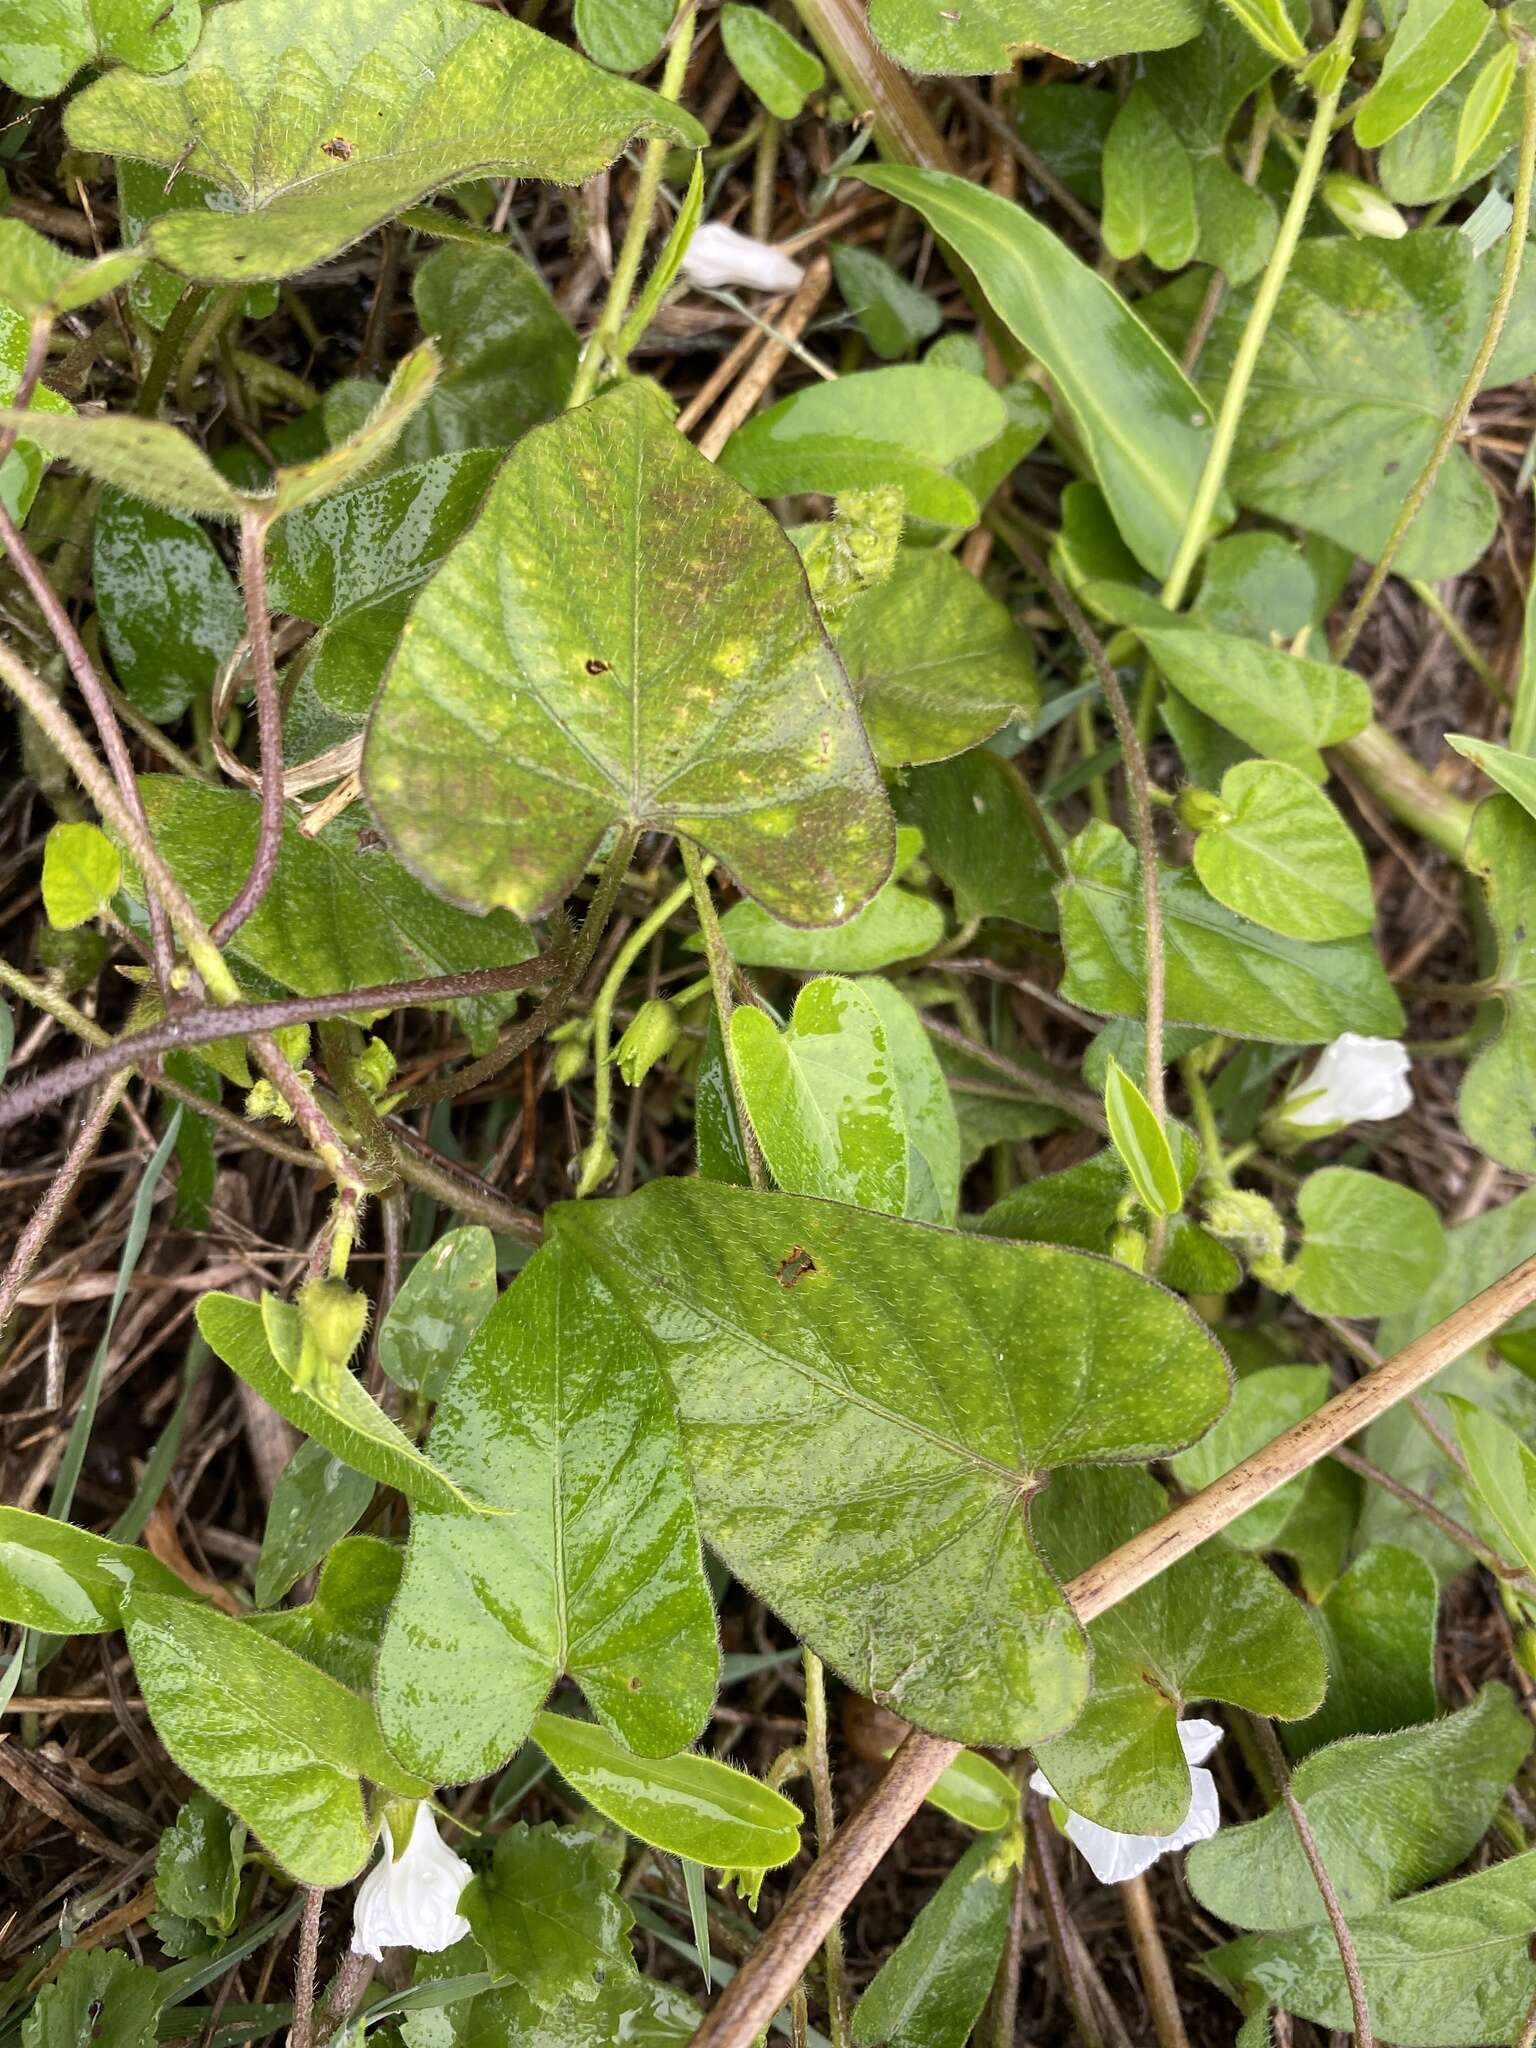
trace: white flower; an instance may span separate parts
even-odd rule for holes
[[[1413,1103],[1408,1054],[1399,1041],[1345,1033],[1326,1047],[1309,1075],[1294,1084],[1280,1105],[1280,1117],[1291,1126],[1309,1129],[1335,1129],[1348,1122],[1384,1120],[1408,1110]]]
[[[407,1946],[426,1953],[440,1952],[471,1933],[469,1922],[458,1912],[459,1898],[472,1876],[469,1866],[441,1841],[432,1814],[425,1803],[417,1804],[407,1846],[397,1856],[388,1817],[382,1823],[382,1855],[360,1887],[355,1906],[352,1952],[381,1962],[384,1947]]]
[[[1122,1883],[1142,1874],[1163,1855],[1214,1836],[1221,1822],[1216,1784],[1210,1772],[1200,1767],[1223,1737],[1219,1726],[1198,1718],[1179,1722],[1177,1732],[1190,1769],[1191,1803],[1182,1824],[1168,1835],[1138,1835],[1113,1831],[1069,1810],[1065,1833],[1084,1856],[1100,1883]],[[1032,1788],[1046,1797],[1057,1797],[1047,1778],[1037,1770],[1030,1780]]]
[[[681,262],[682,275],[696,285],[713,288],[739,286],[780,294],[794,290],[803,282],[804,270],[782,251],[721,223],[709,222],[697,228]]]

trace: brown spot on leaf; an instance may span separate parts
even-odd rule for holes
[[[794,1246],[776,1268],[777,1283],[784,1289],[792,1288],[800,1279],[817,1271],[813,1258],[801,1246]]]
[[[598,657],[592,657],[587,660],[585,664],[586,673],[590,676],[596,676],[611,672],[611,664]]]
[[[341,161],[347,161],[351,159],[353,152],[352,144],[344,136],[335,136],[325,141],[320,145],[322,153]]]

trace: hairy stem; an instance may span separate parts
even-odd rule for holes
[[[214,944],[222,947],[258,908],[275,874],[281,846],[284,801],[282,722],[266,587],[265,542],[269,516],[264,509],[247,508],[241,516],[241,576],[257,716],[260,763],[261,810],[258,843],[249,873],[238,894],[211,929]]]
[[[738,1118],[752,1187],[761,1190],[768,1186],[767,1172],[749,1114],[738,1071],[730,1025],[734,1002],[731,984],[732,965],[708,882],[708,870],[694,844],[681,837],[678,842],[694,901],[709,967],[722,1053]]]
[[[957,166],[910,80],[872,41],[865,16],[864,0],[793,0],[795,9],[855,112],[870,119],[879,150],[891,160],[954,173]]]
[[[1490,368],[1517,289],[1531,217],[1533,185],[1536,181],[1536,44],[1516,32],[1522,83],[1522,123],[1512,217],[1507,236],[1501,279],[1483,338],[1456,402],[1444,418],[1430,454],[1405,499],[1388,540],[1372,570],[1334,650],[1334,659],[1342,663],[1352,650],[1376,602],[1397,557],[1463,427]]]
[[[123,1073],[110,1079],[98,1094],[58,1170],[45,1189],[41,1200],[17,1236],[12,1254],[0,1281],[0,1335],[22,1290],[71,1197],[84,1170],[97,1148],[131,1078]]]
[[[1364,10],[1364,0],[1349,0],[1333,48],[1338,58],[1332,74],[1337,81],[1319,97],[1290,198],[1237,348],[1216,421],[1211,447],[1161,594],[1163,604],[1174,611],[1181,605],[1206,541],[1225,480],[1254,372],[1303,230],[1331,138],[1333,123]]]
[[[1318,1887],[1339,1953],[1351,2003],[1356,2048],[1374,2048],[1375,2039],[1358,1958],[1342,1907],[1304,1809],[1294,1792],[1289,1766],[1280,1743],[1269,1720],[1251,1714],[1246,1717],[1296,1831],[1299,1843]]]
[[[691,882],[684,880],[625,938],[604,978],[592,1010],[593,1035],[594,1107],[593,1135],[595,1143],[607,1135],[612,1110],[613,1072],[610,1055],[612,1010],[621,986],[637,959],[691,895]]]
[[[621,332],[638,277],[670,146],[662,136],[654,136],[647,142],[634,202],[616,264],[603,315],[586,343],[567,404],[573,408],[590,398],[605,367],[622,368]],[[685,0],[674,26],[660,89],[661,97],[676,102],[680,95],[693,43],[696,19],[696,0]]]

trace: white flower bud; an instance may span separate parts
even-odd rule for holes
[[[423,1953],[438,1953],[470,1934],[470,1924],[458,1911],[459,1900],[472,1875],[468,1865],[441,1842],[432,1814],[424,1802],[416,1806],[408,1842],[397,1856],[388,1818],[383,1820],[381,1857],[362,1884],[355,1903],[352,1952],[381,1962],[384,1947],[407,1946]]]
[[[1385,1120],[1407,1111],[1413,1103],[1408,1054],[1400,1041],[1346,1033],[1326,1047],[1308,1076],[1295,1082],[1279,1106],[1278,1116],[1285,1125],[1312,1133],[1327,1132],[1352,1122]]]
[[[697,228],[683,257],[680,273],[692,284],[713,288],[738,286],[779,294],[795,290],[804,279],[803,268],[782,251],[719,222],[708,222]]]
[[[1322,196],[1329,209],[1352,235],[1396,241],[1408,233],[1408,223],[1397,207],[1376,187],[1347,173],[1332,173],[1322,180]]]
[[[1114,1831],[1069,1810],[1064,1832],[1084,1856],[1100,1883],[1123,1883],[1147,1871],[1160,1857],[1214,1836],[1220,1825],[1219,1799],[1213,1776],[1200,1766],[1223,1738],[1221,1728],[1207,1720],[1180,1721],[1177,1731],[1190,1770],[1191,1800],[1185,1819],[1168,1835],[1136,1835]],[[1032,1788],[1050,1799],[1058,1797],[1043,1773],[1036,1771],[1030,1780]]]

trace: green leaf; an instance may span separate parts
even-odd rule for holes
[[[1109,9],[1096,0],[975,0],[963,8],[941,4],[941,0],[871,0],[870,25],[879,42],[909,71],[936,73],[985,74],[1008,70],[1019,53],[1041,47],[1082,66],[1125,52],[1158,49],[1182,43],[1199,33],[1200,15],[1196,0],[1119,0]]]
[[[396,1385],[433,1403],[439,1399],[453,1366],[494,1305],[497,1288],[496,1246],[489,1230],[477,1225],[449,1231],[416,1261],[379,1327],[377,1346],[379,1366]]]
[[[1374,924],[1374,901],[1364,851],[1334,806],[1299,768],[1277,761],[1251,761],[1233,766],[1223,778],[1220,797],[1230,817],[1197,832],[1192,861],[1202,884],[1217,901],[1268,929],[1296,939],[1330,940],[1368,933]]]
[[[919,342],[937,333],[943,324],[942,308],[932,295],[913,284],[874,250],[835,241],[829,249],[840,294],[875,353],[884,360],[897,360],[909,354]]]
[[[1294,26],[1282,0],[1223,0],[1224,5],[1263,49],[1283,63],[1293,65],[1302,63],[1307,55],[1306,45]]]
[[[1505,40],[1478,73],[1464,102],[1458,126],[1451,178],[1456,179],[1483,145],[1495,127],[1508,101],[1517,70],[1517,49],[1513,40]]]
[[[897,884],[920,850],[920,834],[903,827],[897,833],[897,852],[892,876],[854,916],[830,928],[806,929],[779,920],[759,903],[745,901],[732,905],[721,918],[721,930],[731,955],[740,965],[783,968],[805,972],[867,972],[928,953],[943,938],[944,920],[939,905]],[[840,909],[846,900],[839,886],[833,904]],[[702,951],[702,939],[689,940],[690,950]]]
[[[812,491],[833,494],[891,484],[901,487],[909,516],[947,526],[971,526],[979,516],[978,499],[950,473],[961,460],[999,439],[1009,419],[1001,395],[983,380],[964,371],[923,365],[896,365],[804,387],[760,413],[733,434],[719,457],[719,468],[761,498]]]
[[[1215,1538],[1176,1563],[1089,1626],[1093,1684],[1082,1714],[1068,1731],[1036,1746],[1037,1762],[1064,1803],[1090,1820],[1127,1833],[1158,1834],[1176,1829],[1189,1810],[1192,1786],[1176,1726],[1181,1709],[1195,1700],[1220,1699],[1272,1717],[1294,1718],[1314,1710],[1323,1697],[1325,1670],[1321,1646],[1308,1614],[1264,1563]],[[1043,1498],[1036,1516],[1041,1547],[1063,1580],[1092,1564],[1167,1512],[1167,1497],[1148,1473],[1109,1467],[1072,1472]]]
[[[1434,1283],[1448,1258],[1447,1236],[1433,1205],[1416,1191],[1354,1168],[1328,1167],[1307,1176],[1297,1196],[1297,1215],[1305,1237],[1291,1276],[1296,1299],[1314,1314],[1356,1317],[1410,1308]]]
[[[943,759],[972,748],[1013,718],[1029,718],[1040,700],[1030,640],[1006,608],[950,553],[904,550],[890,579],[856,599],[837,635],[837,645],[857,697],[876,757],[885,767]]]
[[[416,1957],[415,1994],[447,2001],[402,2012],[401,2029],[407,2048],[494,2048],[592,2048],[597,2042],[632,2043],[638,2048],[686,2048],[701,2021],[698,2009],[677,1990],[638,1975],[626,1940],[604,1957],[600,1983],[580,1982],[544,2008],[517,1981],[469,1996],[454,1987],[486,1980],[483,1951],[472,1936],[445,1951]],[[559,1830],[567,1859],[590,1857],[593,1884],[605,1860],[606,1844],[587,1850],[588,1837],[581,1830]],[[570,1892],[582,1879],[573,1872],[562,1895],[558,1871],[551,1859],[547,1874],[556,1911],[580,1911]],[[546,1859],[531,1846],[522,1860],[526,1869],[540,1868]],[[610,1869],[606,1887],[612,1891],[619,1872]],[[537,1922],[528,1930],[531,1947],[538,1934]],[[631,1918],[626,1907],[621,1907],[626,1929]]]
[[[245,1827],[205,1793],[195,1793],[178,1811],[175,1821],[161,1833],[155,1868],[156,1907],[150,1921],[168,1952],[181,1957],[207,1952],[235,1931],[239,1914],[241,1869],[246,1837]]]
[[[322,628],[306,652],[307,673],[320,700],[336,710],[360,717],[368,713],[416,590],[436,569],[474,517],[500,458],[495,448],[478,448],[392,468],[387,474],[340,491],[277,523],[268,544],[269,595],[274,609],[311,621]]]
[[[142,72],[163,72],[180,65],[198,39],[203,17],[197,0],[86,0],[0,0],[0,79],[25,98],[46,99],[60,92],[87,63],[117,63]]]
[[[969,1827],[987,1834],[1011,1825],[1018,1818],[1020,1803],[1019,1787],[999,1766],[973,1750],[963,1750],[946,1769],[927,1796],[927,1802]]]
[[[1496,1415],[1459,1396],[1447,1395],[1444,1400],[1451,1412],[1475,1493],[1502,1531],[1507,1549],[1531,1572],[1536,1573],[1536,1458],[1517,1434]]]
[[[800,115],[807,97],[823,89],[826,73],[820,58],[797,42],[764,8],[728,0],[721,14],[721,34],[727,55],[748,88],[777,120],[794,120]]]
[[[952,892],[957,920],[994,916],[1040,931],[1054,931],[1057,923],[1053,876],[1032,826],[1018,767],[988,749],[978,748],[950,760],[916,770],[896,785],[893,798],[901,821],[922,829],[924,857]]]
[[[273,1491],[254,1579],[256,1605],[267,1608],[280,1600],[300,1577],[320,1563],[335,1542],[349,1533],[370,1505],[375,1492],[375,1480],[351,1468],[316,1441],[302,1443],[287,1464]]]
[[[1457,172],[1454,168],[1467,103],[1482,71],[1469,65],[1384,147],[1377,158],[1377,172],[1383,190],[1400,205],[1429,205],[1466,189],[1488,175],[1507,156],[1518,140],[1520,121],[1519,95],[1508,98],[1487,136]]]
[[[1282,1733],[1293,1754],[1306,1754],[1340,1737],[1382,1733],[1432,1719],[1436,1712],[1435,1643],[1439,1591],[1433,1570],[1420,1556],[1395,1544],[1379,1543],[1364,1549],[1330,1587],[1315,1610],[1330,1673],[1323,1706],[1311,1718],[1286,1726]]]
[[[244,609],[234,580],[214,544],[195,521],[111,489],[103,491],[93,530],[92,584],[104,640],[120,685],[136,707],[157,723],[172,724],[195,698],[210,696],[217,673],[246,632]]]
[[[57,1979],[43,1986],[22,2026],[22,2048],[94,2048],[97,2043],[110,2044],[110,2048],[152,2048],[157,2038],[156,2019],[162,1999],[162,1974],[132,1962],[124,1953],[97,1948],[74,1948],[66,1955]]]
[[[617,821],[683,832],[723,859],[764,906],[798,924],[847,915],[871,896],[889,872],[892,824],[844,678],[823,636],[796,555],[773,517],[734,487],[665,421],[653,392],[634,381],[526,436],[498,475],[481,516],[415,604],[370,725],[362,771],[371,806],[409,864],[455,901],[535,912],[567,895],[608,826]]]
[[[1482,0],[1408,0],[1377,84],[1358,106],[1354,122],[1357,139],[1366,148],[1380,147],[1409,122],[1473,58],[1489,26],[1489,11]]]
[[[1396,521],[1407,484],[1422,468],[1476,354],[1496,290],[1497,266],[1478,262],[1466,237],[1454,229],[1420,229],[1395,242],[1332,236],[1302,242],[1281,292],[1238,432],[1229,488],[1241,505],[1330,538],[1374,561]],[[1424,511],[1394,563],[1398,574],[1434,581],[1463,571],[1492,541],[1496,517],[1493,495],[1464,449],[1455,448],[1447,459]],[[1487,382],[1493,388],[1515,381],[1536,367],[1536,283],[1528,278],[1520,287]],[[1214,393],[1224,385],[1251,306],[1249,290],[1230,294],[1202,355],[1201,380]],[[1481,0],[1467,1],[1486,20]]]
[[[59,822],[50,827],[45,841],[41,883],[43,903],[48,922],[56,930],[71,930],[101,915],[120,885],[122,870],[116,847],[97,826],[86,822]]]
[[[114,250],[86,261],[65,252],[19,220],[0,218],[0,298],[27,319],[52,319],[82,307],[124,285],[142,265],[145,257],[133,249]]]
[[[403,1558],[401,1547],[372,1536],[347,1536],[333,1546],[322,1567],[313,1599],[304,1604],[251,1616],[246,1625],[294,1652],[355,1692],[370,1692],[387,1613],[399,1587]]]
[[[587,1830],[518,1823],[496,1836],[492,1866],[465,1889],[460,1905],[495,1977],[516,1983],[541,2010],[553,2007],[572,1991],[585,2001],[594,1998],[605,1971],[626,1951],[630,1912],[616,1894],[614,1860],[607,1846]]]
[[[698,148],[708,139],[693,118],[643,88],[605,75],[573,52],[506,16],[457,0],[250,0],[233,12],[215,10],[185,69],[163,81],[112,73],[73,99],[65,116],[74,147],[183,166],[219,186],[232,203],[227,211],[167,214],[150,226],[146,239],[155,258],[189,276],[221,282],[290,275],[324,261],[429,192],[478,176],[527,177],[577,184],[605,167],[635,134],[659,135]]]
[[[378,1710],[392,1749],[436,1784],[483,1776],[512,1755],[560,1675],[574,1676],[600,1718],[638,1752],[666,1756],[695,1737],[712,1704],[719,1665],[714,1618],[670,1394],[629,1311],[565,1243],[542,1248],[480,1326],[444,1389],[429,1442],[439,1466],[504,1512],[495,1521],[421,1511],[413,1518],[402,1585],[382,1645],[377,1676]]]
[[[1103,160],[1104,207],[1102,224],[1105,247],[1120,262],[1144,253],[1163,270],[1179,270],[1195,256],[1200,232],[1192,166],[1180,135],[1150,90],[1137,84],[1122,101],[1106,142]]]
[[[261,904],[236,934],[231,953],[295,994],[313,995],[518,962],[530,958],[536,947],[528,929],[504,911],[481,919],[444,904],[390,858],[354,810],[312,836],[301,832],[293,816],[286,817],[275,876]],[[259,836],[260,806],[257,796],[166,775],[140,778],[140,790],[156,843],[202,916],[211,922],[233,899],[249,871]],[[516,994],[471,997],[453,1006],[477,1051],[489,1047],[499,1023],[516,1008]]]
[[[577,338],[536,271],[508,247],[449,245],[434,251],[418,268],[411,288],[420,327],[435,340],[444,367],[435,389],[405,428],[395,454],[397,463],[415,463],[464,450],[511,445],[531,427],[560,413],[568,395],[578,356]]]
[[[1277,639],[1288,642],[1309,627],[1321,626],[1339,594],[1339,563],[1347,577],[1348,561],[1331,543],[1312,541],[1303,548],[1270,531],[1236,533],[1218,541],[1207,551],[1195,610],[1208,625],[1272,646]]]
[[[1072,420],[1126,542],[1151,574],[1167,574],[1209,448],[1211,431],[1207,408],[1172,356],[1107,281],[1079,260],[1049,229],[1013,202],[954,175],[888,165],[858,172],[865,183],[910,205],[974,272],[988,300],[1016,337],[1042,363]]]
[[[869,976],[858,984],[879,1015],[892,1063],[894,1084],[906,1126],[908,1194],[905,1214],[925,1222],[954,1223],[962,1171],[960,1131],[948,1080],[918,1010],[896,986],[881,976]]]
[[[1444,2048],[1444,2044],[1514,2040],[1536,1991],[1536,1967],[1527,1955],[1531,1928],[1536,1925],[1536,1852],[1527,1852],[1482,1872],[1365,1915],[1351,1926],[1371,2018],[1380,2035],[1405,2048]],[[1205,1967],[1230,1984],[1251,1986],[1286,2011],[1347,2032],[1351,2025],[1350,1999],[1333,1930],[1326,1924],[1274,1935],[1246,1937],[1206,1955]]]
[[[1238,634],[1219,632],[1195,619],[1176,620],[1136,590],[1089,586],[1088,598],[1136,633],[1171,686],[1201,711],[1261,753],[1308,763],[1314,762],[1316,749],[1355,735],[1369,723],[1372,699],[1364,680],[1333,664],[1310,660]]]
[[[996,1839],[984,1838],[972,1844],[915,1918],[899,1946],[889,1955],[861,1997],[854,2013],[852,2035],[857,2048],[965,2048],[996,1978],[1007,1932],[1010,1898],[1014,1881],[1012,1860]]]
[[[583,47],[598,64],[620,72],[636,72],[650,64],[663,48],[675,11],[675,0],[575,0],[575,26]]]
[[[555,1239],[578,1248],[617,1299],[644,1325],[676,1389],[684,1443],[707,1539],[732,1570],[853,1685],[906,1718],[964,1741],[1020,1746],[1069,1722],[1085,1691],[1084,1646],[1019,1506],[1054,1468],[1085,1458],[1157,1456],[1200,1433],[1226,1403],[1226,1369],[1218,1346],[1175,1299],[1126,1269],[1070,1252],[980,1240],[826,1203],[695,1182],[655,1181],[625,1200],[564,1205],[550,1216]],[[985,1640],[986,1659],[962,1657],[958,1646]]]
[[[1085,1251],[1109,1254],[1130,1190],[1123,1162],[1116,1151],[1108,1149],[1077,1165],[1034,1179],[998,1201],[976,1222],[986,1235],[1073,1247]],[[1175,1215],[1171,1218],[1159,1277],[1168,1286],[1187,1292],[1224,1293],[1241,1283],[1241,1267],[1230,1252],[1189,1219]],[[1186,1157],[1194,1164],[1192,1145]]]
[[[45,466],[45,455],[39,444],[24,432],[0,466],[0,499],[18,522],[25,522]],[[0,301],[0,398],[7,402],[15,397],[28,352],[29,328],[25,320]],[[43,414],[69,412],[69,404],[41,383],[32,394],[29,410]]]
[[[1141,1089],[1110,1056],[1104,1087],[1105,1112],[1111,1140],[1143,1205],[1154,1215],[1168,1217],[1183,1207],[1183,1189],[1165,1131]]]
[[[306,1389],[295,1380],[300,1340],[300,1311],[268,1295],[261,1305],[217,1292],[203,1296],[197,1307],[198,1328],[214,1353],[279,1413],[358,1472],[396,1488],[411,1500],[465,1513],[480,1527],[475,1503],[401,1431],[367,1393],[360,1380],[344,1369],[327,1383]],[[284,1348],[280,1358],[270,1341],[274,1332]]]
[[[419,1798],[426,1788],[402,1771],[385,1750],[366,1701],[249,1626],[205,1607],[136,1592],[125,1621],[136,1676],[155,1728],[174,1763],[245,1822],[292,1877],[307,1884],[333,1887],[357,1875],[375,1839],[360,1783],[365,1777],[400,1795]]]
[[[1433,1881],[1463,1861],[1479,1843],[1533,1743],[1532,1731],[1506,1686],[1490,1683],[1462,1711],[1399,1732],[1344,1740],[1312,1754],[1297,1767],[1292,1781],[1345,1914],[1351,1921]],[[1191,1888],[1203,1907],[1240,1929],[1278,1930],[1326,1922],[1325,1906],[1287,1810],[1278,1806],[1258,1820],[1228,1829],[1191,1850],[1186,1866]]]
[[[1531,817],[1536,817],[1536,758],[1471,735],[1446,733],[1446,743],[1475,764],[1517,802]]]
[[[0,428],[19,428],[50,460],[65,459],[92,477],[167,509],[222,520],[237,519],[243,502],[240,495],[213,466],[194,440],[166,422],[121,414],[77,415],[71,411],[55,412],[34,409],[27,411],[0,409]]]
[[[876,1008],[855,982],[824,976],[802,986],[789,1025],[781,1032],[763,1010],[741,1004],[729,1020],[734,1062],[748,1115],[774,1180],[787,1193],[813,1195],[895,1215],[910,1214],[906,1119],[895,1079],[895,1061]]]
[[[194,1598],[186,1584],[146,1550],[98,1536],[67,1521],[11,1507],[0,1507],[0,1619],[54,1635],[107,1633],[121,1627],[124,1600],[131,1593],[146,1591],[166,1597]]]
[[[1241,1037],[1296,1044],[1328,1042],[1348,1030],[1375,1036],[1399,1036],[1404,1014],[1371,942],[1363,937],[1314,944],[1288,939],[1241,920],[1213,900],[1190,872],[1174,869],[1162,873],[1169,1020]],[[1136,853],[1123,835],[1110,825],[1094,820],[1064,849],[1070,872],[1057,893],[1068,966],[1061,992],[1065,998],[1100,1014],[1139,1017],[1145,1010],[1141,891]]]
[[[1332,1390],[1325,1366],[1278,1366],[1245,1375],[1236,1382],[1229,1410],[1199,1442],[1169,1461],[1171,1471],[1188,1493],[1198,1492],[1323,1405]],[[1308,1474],[1286,1482],[1276,1492],[1226,1526],[1223,1536],[1237,1547],[1258,1552],[1279,1546],[1284,1527],[1298,1506],[1311,1478]]]
[[[650,1845],[712,1866],[756,1870],[776,1867],[793,1859],[800,1849],[801,1813],[790,1801],[743,1770],[692,1752],[649,1758],[635,1756],[598,1725],[544,1711],[533,1722],[532,1738],[578,1795],[611,1820]]]
[[[1520,1173],[1536,1172],[1536,931],[1530,914],[1536,888],[1536,817],[1510,796],[1488,797],[1476,810],[1464,857],[1468,868],[1481,882],[1498,949],[1495,986],[1504,1017],[1493,1042],[1477,1054],[1463,1080],[1457,1109],[1464,1133],[1481,1152]]]

